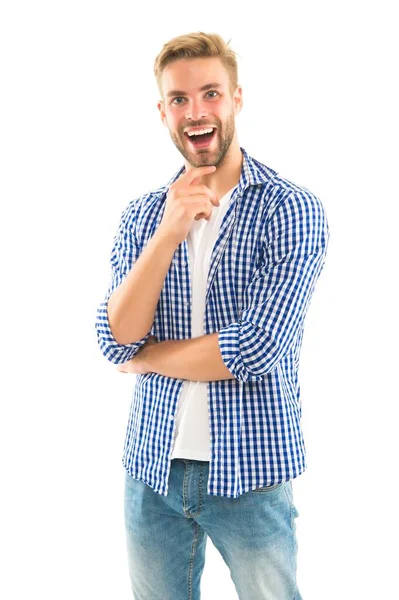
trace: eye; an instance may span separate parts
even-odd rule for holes
[[[180,104],[181,104],[180,102],[176,102],[176,100],[185,99],[182,97],[177,97],[172,100],[172,104],[175,103],[179,105]]]
[[[180,100],[184,101],[186,99],[183,97],[176,97],[171,100],[171,104],[180,105],[184,102],[180,102]],[[211,98],[215,98],[219,96],[220,95],[217,91],[213,90],[208,90],[210,91],[206,92],[206,95],[211,94],[216,94],[213,96],[211,96]]]

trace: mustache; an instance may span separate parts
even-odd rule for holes
[[[211,123],[205,123],[201,122],[193,123],[195,122],[191,122],[186,124],[181,127],[181,133],[184,133],[184,129],[188,128],[186,127],[193,128],[207,128],[211,127],[215,128],[220,129],[220,123],[215,124]]]

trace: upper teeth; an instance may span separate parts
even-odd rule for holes
[[[211,133],[213,130],[213,128],[210,128],[206,129],[196,131],[188,132],[187,132],[189,136],[200,135],[208,133]]]

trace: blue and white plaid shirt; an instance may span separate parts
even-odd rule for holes
[[[281,177],[273,170],[252,158],[242,147],[243,163],[240,180],[230,199],[212,254],[207,285],[204,334],[219,332],[218,339],[222,360],[236,378],[208,382],[211,453],[207,494],[235,498],[250,490],[295,478],[307,468],[304,441],[300,423],[301,407],[298,370],[304,320],[316,282],[323,267],[329,238],[329,231],[325,211],[319,199],[308,190]],[[124,363],[133,357],[152,333],[160,341],[191,339],[191,289],[187,241],[183,241],[176,250],[164,282],[151,331],[140,340],[124,345],[117,344],[111,332],[107,315],[107,303],[111,294],[121,283],[160,224],[169,186],[185,171],[183,166],[166,185],[131,201],[123,211],[111,254],[112,275],[109,288],[97,311],[96,328],[99,346],[105,357],[114,364]],[[167,495],[175,421],[179,395],[184,381],[151,372],[136,376],[125,441],[122,463],[132,477],[141,480],[160,494]]]

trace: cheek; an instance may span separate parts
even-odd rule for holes
[[[166,122],[168,126],[171,131],[177,131],[179,128],[179,118],[175,115],[170,113],[166,115]]]
[[[215,115],[220,121],[223,125],[227,123],[231,118],[233,107],[232,107],[225,105],[224,106],[219,108],[221,109],[214,113]]]

